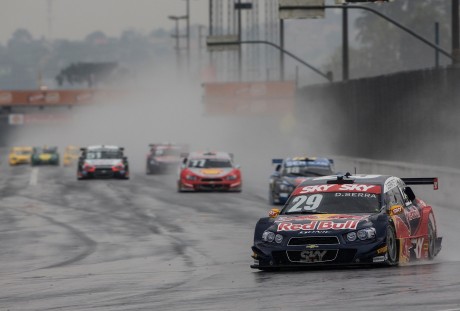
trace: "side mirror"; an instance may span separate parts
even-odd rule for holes
[[[125,156],[121,159],[124,161],[128,161],[128,157]]]
[[[404,190],[410,201],[414,201],[416,198],[416,197],[413,191],[410,187],[406,187]]]
[[[241,165],[237,164],[235,165],[234,166],[235,169],[240,169],[241,167]]]
[[[270,210],[269,215],[270,218],[274,218],[278,216],[280,214],[280,210],[276,208],[274,208]]]
[[[403,213],[404,210],[402,206],[400,205],[394,205],[390,207],[388,212],[390,216],[395,216]]]
[[[279,172],[281,169],[281,164],[277,164],[275,170],[275,171]]]

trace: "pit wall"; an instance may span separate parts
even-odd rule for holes
[[[349,172],[353,174],[355,171],[359,174],[372,174],[391,175],[403,178],[406,177],[439,177],[439,189],[434,191],[432,185],[421,185],[411,186],[414,190],[415,194],[430,205],[448,207],[448,208],[459,209],[458,198],[460,175],[460,170],[451,168],[441,167],[427,166],[408,163],[385,161],[378,161],[370,159],[358,158],[352,158],[336,156],[332,156],[335,160],[336,171],[344,173]]]
[[[396,161],[460,168],[460,68],[442,68],[435,69],[405,72],[390,75],[303,87],[298,92],[298,101],[295,114],[302,133],[323,153],[333,153],[353,157]]]

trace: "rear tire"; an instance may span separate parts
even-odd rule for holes
[[[399,260],[399,256],[398,245],[395,232],[393,226],[389,225],[387,228],[387,236],[386,241],[387,247],[386,258],[387,256],[386,263],[389,266],[393,266],[398,265]]]
[[[437,238],[436,233],[430,220],[428,223],[428,244],[429,242],[428,249],[428,258],[429,260],[433,260],[436,254],[436,240]]]

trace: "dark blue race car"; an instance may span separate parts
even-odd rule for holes
[[[393,266],[414,260],[433,259],[441,249],[442,238],[438,236],[437,224],[432,207],[416,197],[409,185],[432,184],[437,190],[437,178],[402,178],[380,175],[351,175],[347,174],[308,178],[296,188],[282,210],[272,209],[268,217],[261,218],[256,225],[254,236],[254,244],[252,248],[254,261],[252,268],[263,270],[273,270],[285,267],[308,267],[320,265],[386,265]]]
[[[293,190],[298,185],[308,177],[313,177],[324,176],[333,174],[333,166],[334,162],[332,159],[324,158],[296,157],[295,158],[277,159],[272,159],[272,164],[276,165],[275,172],[270,176],[269,189],[269,203],[273,205],[281,205],[285,204]]]

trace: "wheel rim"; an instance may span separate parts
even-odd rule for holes
[[[396,246],[396,242],[394,234],[392,229],[390,227],[387,232],[387,244],[389,261],[392,263],[396,262],[396,253],[397,251]]]

